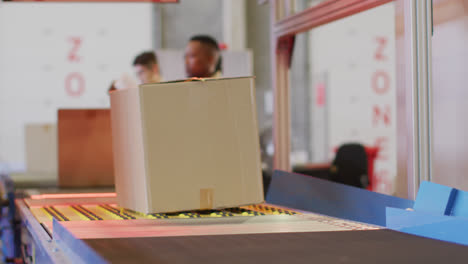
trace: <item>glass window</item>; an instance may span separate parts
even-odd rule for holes
[[[393,195],[397,168],[396,159],[396,98],[395,59],[395,7],[393,2],[384,5],[319,27],[308,32],[296,36],[290,76],[291,120],[291,164],[294,170],[299,172],[319,170],[328,166],[335,156],[337,149],[345,143],[359,143],[365,147],[369,158],[378,151],[369,174],[372,178],[372,190]]]

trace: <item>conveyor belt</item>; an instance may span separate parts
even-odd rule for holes
[[[219,210],[190,211],[184,212],[161,214],[143,214],[130,210],[117,207],[116,204],[108,204],[86,205],[75,204],[73,205],[57,205],[31,206],[30,210],[40,223],[51,221],[54,217],[59,221],[88,221],[111,220],[123,220],[146,219],[171,219],[194,218],[224,217],[245,216],[278,215],[295,215],[300,214],[299,212],[266,205],[257,205]]]
[[[158,238],[184,237],[197,240],[198,237],[223,236],[236,239],[248,234],[259,236],[263,234],[276,234],[281,236],[285,233],[323,232],[345,232],[365,230],[378,230],[378,227],[312,213],[297,211],[282,207],[269,204],[263,204],[216,210],[209,210],[159,214],[145,214],[118,207],[114,197],[105,194],[93,195],[82,194],[71,196],[60,194],[61,199],[56,196],[44,195],[26,199],[18,203],[24,215],[29,214],[31,218],[35,218],[53,241],[60,241],[61,250],[72,253],[66,257],[74,260],[84,257],[82,261],[92,263],[101,263],[86,257],[97,254],[103,257],[111,263],[118,260],[108,257],[109,252],[102,251],[101,244],[95,245],[95,241],[104,241],[113,247],[130,246],[123,255],[130,254],[134,260],[140,259],[151,262],[155,256],[141,253],[143,249],[134,248],[127,241],[158,243]],[[171,263],[174,259],[168,258],[164,263]],[[174,248],[170,250],[177,253],[178,249]],[[238,241],[242,244],[249,241]],[[204,243],[203,239],[199,242]]]
[[[64,198],[58,199],[54,197],[50,198],[28,199],[24,199],[31,213],[52,238],[55,234],[52,221],[55,219],[60,222],[78,238],[96,238],[152,236],[160,236],[208,235],[287,232],[320,231],[370,230],[379,228],[370,225],[338,219],[316,214],[302,212],[267,204],[263,204],[215,210],[192,211],[173,213],[145,214],[118,207],[115,203],[115,199],[107,197],[91,197],[81,194],[82,198]]]
[[[389,230],[367,230],[365,231],[316,232],[262,234],[247,234],[204,236],[151,237],[92,239],[83,239],[84,243],[103,258],[108,263],[262,263],[332,263],[365,264],[423,263],[427,264],[452,263],[466,263],[468,256],[468,250],[463,246],[409,235]]]
[[[44,263],[75,263],[79,262],[90,263],[228,263],[329,263],[440,263],[448,260],[452,263],[465,263],[468,256],[467,248],[458,245],[404,234],[368,224],[312,213],[292,210],[275,205],[265,204],[218,210],[195,211],[166,214],[144,214],[120,208],[116,204],[115,193],[99,193],[59,194],[53,195],[49,193],[37,195],[26,199],[16,199],[17,206],[27,230],[23,244],[31,259]],[[280,203],[284,206],[296,206]]]

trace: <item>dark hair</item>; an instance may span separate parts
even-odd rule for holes
[[[117,81],[113,80],[115,81],[112,81],[111,85],[108,89],[108,93],[112,92],[113,91],[118,89],[115,87],[115,82]]]
[[[140,54],[135,58],[133,62],[133,66],[140,65],[142,65],[149,68],[154,65],[157,64],[158,64],[157,57],[155,53],[151,51],[147,51]]]
[[[190,41],[197,41],[205,45],[210,49],[215,52],[220,52],[220,49],[218,43],[213,37],[206,35],[196,35],[192,37],[191,36]],[[216,65],[215,71],[222,71],[222,58],[223,57],[219,56],[218,61]]]

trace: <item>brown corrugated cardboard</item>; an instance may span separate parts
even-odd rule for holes
[[[263,196],[258,131],[256,115],[254,77],[237,78],[184,82],[176,82],[142,85],[137,89],[119,90],[111,93],[112,122],[116,185],[119,206],[146,213],[171,212],[189,210],[232,207],[263,202]]]
[[[60,187],[93,187],[112,186],[114,183],[112,141],[112,135],[109,109],[60,109],[58,112],[58,169],[59,179],[58,183]]]

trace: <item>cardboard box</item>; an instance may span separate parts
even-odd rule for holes
[[[226,79],[208,79],[203,81],[175,82],[142,85],[137,89],[118,90],[111,93],[111,109],[117,198],[119,206],[146,213],[172,212],[190,210],[224,208],[259,203],[263,202],[263,193],[254,82],[253,77]]]
[[[114,183],[114,174],[112,144],[112,136],[110,114],[110,109],[60,109],[58,112],[58,121],[57,125],[58,133],[58,185],[61,187],[97,187],[112,186]]]
[[[27,172],[31,174],[36,175],[38,180],[44,177],[49,178],[57,178],[57,128],[55,124],[27,124],[25,127],[25,148]]]

